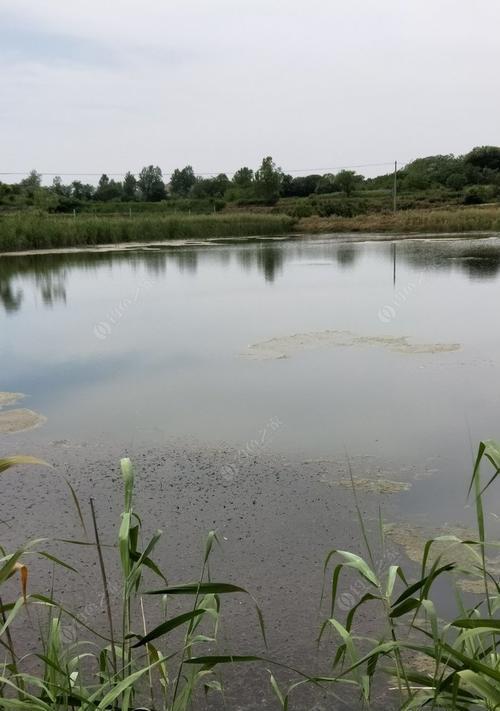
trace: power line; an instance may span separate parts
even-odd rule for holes
[[[331,166],[328,168],[310,168],[290,169],[283,172],[287,173],[328,173],[338,170],[393,166],[395,161],[385,162],[350,165]],[[126,172],[110,172],[106,171],[100,172],[84,172],[80,171],[64,172],[36,171],[42,176],[51,177],[72,177],[76,176],[87,177],[100,177],[104,174],[111,177],[121,177],[125,176]],[[197,177],[213,177],[223,173],[228,174],[234,174],[235,171],[213,171],[215,172],[195,173]],[[20,176],[29,175],[31,170],[25,171],[10,171],[0,172],[0,176]],[[167,177],[171,177],[174,172],[166,172],[162,174]],[[131,174],[138,177],[140,172],[136,172]],[[400,163],[402,167],[406,163]]]

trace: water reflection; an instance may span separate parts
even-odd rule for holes
[[[298,262],[336,263],[342,270],[354,270],[363,258],[374,256],[389,263],[393,281],[398,268],[405,265],[419,271],[426,269],[445,271],[458,269],[472,281],[495,279],[500,271],[500,238],[473,238],[457,240],[419,240],[377,243],[369,242],[342,242],[332,239],[240,242],[235,243],[176,247],[149,247],[110,252],[83,252],[0,257],[0,302],[6,314],[12,314],[22,308],[26,287],[33,288],[47,308],[66,303],[66,281],[71,271],[94,272],[103,269],[112,269],[125,263],[133,272],[143,268],[153,277],[163,276],[169,267],[188,275],[195,275],[200,265],[209,263],[224,267],[234,262],[245,272],[258,271],[267,283],[272,283],[282,275],[286,266]]]
[[[336,252],[336,258],[339,265],[344,268],[352,268],[360,255],[360,250],[357,249],[358,245],[352,244],[345,244],[341,245],[338,245]]]

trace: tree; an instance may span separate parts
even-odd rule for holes
[[[188,165],[182,169],[175,169],[171,176],[170,185],[170,190],[174,196],[186,197],[196,182],[196,178],[192,166]]]
[[[338,189],[335,182],[335,175],[331,173],[327,173],[321,176],[316,186],[316,193],[321,194],[326,194],[334,192]]]
[[[54,191],[49,188],[39,187],[34,190],[33,200],[35,207],[44,212],[53,212],[59,206],[59,197]]]
[[[289,196],[300,197],[306,197],[314,193],[321,178],[321,175],[310,175],[306,176],[294,177],[288,185],[286,194]]]
[[[283,174],[280,168],[277,168],[271,156],[263,158],[261,166],[255,173],[255,182],[257,195],[262,198],[267,202],[271,204],[276,202],[279,198],[280,190]]]
[[[165,199],[166,195],[161,168],[151,165],[141,170],[137,183],[141,192],[142,198],[146,201],[156,202]]]
[[[98,187],[94,195],[95,200],[102,201],[108,201],[121,198],[122,194],[122,184],[110,178],[104,173],[99,180]]]
[[[406,166],[405,171],[405,184],[408,188],[417,190],[430,188],[437,185],[446,185],[449,177],[454,173],[463,171],[463,160],[452,155],[435,155],[415,160]]]
[[[91,200],[95,193],[95,187],[89,184],[84,184],[80,181],[73,181],[71,186],[72,190],[72,197],[76,200],[80,201],[87,200]]]
[[[253,170],[247,167],[242,167],[234,173],[232,181],[235,185],[241,188],[247,188],[251,186],[254,179],[254,175]]]
[[[230,181],[228,177],[225,173],[220,173],[211,180],[212,188],[214,197],[218,197],[222,198],[230,185]]]
[[[54,176],[52,183],[52,189],[55,194],[59,196],[69,197],[71,190],[70,186],[65,186],[62,182],[61,176]]]
[[[190,195],[195,198],[222,198],[230,185],[230,182],[228,178],[225,174],[220,174],[213,178],[196,178],[195,182],[190,191]]]
[[[131,172],[127,172],[124,179],[123,184],[123,199],[126,201],[132,201],[136,199],[137,195],[137,181],[135,177]]]
[[[348,196],[352,195],[357,186],[359,185],[362,180],[362,176],[358,175],[354,171],[346,170],[341,170],[335,177],[334,183],[337,187],[337,189],[343,192]]]
[[[482,146],[480,147],[476,147],[465,156],[465,162],[472,166],[483,169],[487,168],[496,171],[500,171],[500,147],[492,146]]]
[[[289,197],[293,195],[293,176],[289,174],[283,174],[282,176],[280,188],[280,196]]]
[[[42,175],[33,169],[26,178],[20,181],[20,187],[26,191],[30,197],[33,197],[35,190],[41,187],[41,183]]]
[[[452,173],[447,177],[446,182],[447,187],[453,190],[462,190],[467,183],[467,177],[464,171],[458,171],[453,173]]]

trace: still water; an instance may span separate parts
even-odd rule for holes
[[[310,458],[335,457],[346,451],[354,455],[381,455],[396,464],[418,466],[439,458],[453,467],[463,458],[470,462],[469,431],[472,441],[496,435],[499,425],[500,330],[496,327],[500,300],[500,238],[348,243],[324,239],[201,245],[98,253],[77,253],[0,257],[0,336],[1,390],[27,393],[24,405],[48,417],[45,426],[32,432],[32,438],[110,440],[127,443],[152,442],[178,436],[188,436],[213,447],[223,442],[238,448],[257,438],[275,417],[280,423],[264,446]],[[321,339],[324,331],[349,331],[354,337],[406,337],[411,345],[431,344],[439,349],[424,353],[400,352],[378,342],[340,346]],[[275,358],[247,347],[277,338]],[[305,334],[308,347],[288,347],[293,334]],[[459,345],[459,349],[441,352],[439,346]]]
[[[363,551],[350,491],[337,486],[348,457],[361,488],[363,509],[376,532],[379,503],[386,518],[404,528],[410,521],[427,531],[442,526],[470,526],[474,518],[465,496],[474,448],[480,438],[500,437],[500,331],[497,326],[500,301],[500,237],[423,239],[392,242],[343,240],[336,237],[193,244],[121,250],[0,257],[0,391],[26,393],[20,404],[47,418],[36,430],[0,435],[0,452],[41,455],[56,467],[41,483],[37,474],[9,475],[10,500],[22,502],[22,517],[9,505],[2,527],[3,542],[12,547],[29,537],[66,538],[78,524],[63,479],[69,478],[82,500],[95,495],[105,535],[112,541],[120,509],[115,461],[123,452],[139,464],[138,507],[147,523],[169,531],[160,562],[176,581],[196,576],[196,550],[209,527],[219,529],[224,550],[216,566],[222,576],[254,590],[271,625],[271,647],[282,661],[314,667],[317,608],[302,601],[319,599],[323,558],[331,547]],[[88,595],[77,578],[64,581],[64,602],[79,610]],[[231,623],[239,642],[236,651],[254,652],[257,642],[246,639],[249,622]],[[234,696],[255,709],[255,678]],[[498,513],[500,497],[493,487],[488,493],[487,512]],[[391,492],[365,486],[381,479],[401,485]],[[390,562],[409,563],[399,547]]]

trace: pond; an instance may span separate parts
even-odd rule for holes
[[[116,460],[127,453],[138,467],[138,505],[151,528],[166,528],[168,541],[164,561],[178,578],[196,571],[203,533],[217,527],[224,547],[217,563],[226,576],[251,587],[271,621],[272,645],[290,660],[313,658],[308,646],[317,630],[322,559],[332,547],[347,547],[362,553],[345,461],[349,459],[368,521],[376,520],[379,503],[388,520],[418,526],[422,534],[444,526],[468,527],[474,519],[465,494],[477,441],[499,435],[500,331],[497,326],[500,297],[500,237],[434,238],[383,241],[335,236],[146,246],[135,248],[0,257],[0,391],[26,394],[25,398],[0,410],[0,429],[13,407],[41,415],[36,428],[0,433],[1,453],[21,452],[45,457],[55,468],[41,480],[32,472],[8,477],[13,497],[23,505],[0,511],[3,540],[14,545],[31,536],[65,537],[78,526],[63,480],[68,477],[83,500],[93,493],[110,537],[121,506]],[[77,582],[67,580],[64,591],[66,602],[80,604],[86,594]],[[314,595],[315,610],[304,610],[299,598]],[[493,512],[500,499],[493,489],[488,502]],[[31,514],[20,523],[18,513],[28,507]],[[410,551],[398,547],[403,563]]]

